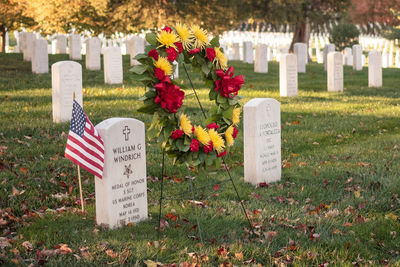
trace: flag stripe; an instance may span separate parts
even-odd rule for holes
[[[75,157],[76,158],[78,158],[85,163],[85,165],[89,166],[89,164],[92,168],[97,170],[98,173],[102,168],[102,166],[101,166],[87,158],[83,155],[78,153],[80,152],[78,151],[72,147],[71,147],[67,145],[65,153]]]
[[[82,159],[72,152],[67,149],[66,149],[65,153],[65,157],[69,159],[76,164],[80,166],[89,172],[99,177],[102,177],[100,170],[87,163]],[[79,159],[79,160],[77,159],[78,157]]]
[[[104,159],[104,151],[99,150],[95,147],[93,147],[90,143],[89,144],[85,138],[83,138],[79,137],[79,136],[72,132],[69,133],[70,137],[69,139],[74,143],[75,143],[80,146],[87,152],[92,155],[96,157],[101,161],[105,160]]]
[[[86,128],[88,128],[88,131],[85,131],[85,133],[93,133],[93,135],[89,134],[86,135],[89,136],[93,142],[95,142],[98,146],[104,150],[104,146],[103,142],[101,138],[99,138],[99,135],[97,131],[90,123],[86,122]]]
[[[85,139],[86,142],[94,147],[103,154],[104,154],[104,148],[103,146],[99,146],[98,143],[94,142],[95,139],[90,134],[85,132],[82,138]]]
[[[82,158],[87,159],[85,160],[92,164],[96,167],[100,169],[102,168],[103,164],[103,162],[97,158],[94,157],[85,151],[85,150],[69,140],[67,141],[67,145],[66,147]]]

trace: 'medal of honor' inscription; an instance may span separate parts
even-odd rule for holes
[[[251,100],[244,105],[244,167],[245,181],[249,182],[256,185],[262,182],[273,182],[281,179],[281,133],[280,110],[280,104],[277,100],[269,98],[257,98]]]
[[[112,228],[116,228],[128,224],[147,219],[148,215],[147,196],[146,167],[145,136],[145,130],[144,123],[136,119],[124,118],[113,118],[103,121],[95,127],[104,141],[105,153],[105,161],[103,179],[95,178],[96,208],[96,218],[97,224],[103,224]]]

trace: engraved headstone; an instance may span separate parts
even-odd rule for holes
[[[119,47],[108,47],[104,49],[104,82],[107,84],[122,84],[123,80],[123,73],[122,58],[121,51]]]
[[[385,49],[384,48],[382,55],[382,67],[384,68],[388,68],[389,66],[389,62],[388,58],[389,59],[387,50]]]
[[[233,43],[232,46],[232,60],[240,60],[240,48],[239,43]]]
[[[361,45],[353,45],[352,49],[353,59],[353,70],[359,71],[362,70],[362,49]]]
[[[42,38],[41,38],[34,41],[34,46],[32,60],[32,72],[37,74],[48,73],[49,69],[48,62],[48,44],[46,40]]]
[[[68,121],[71,119],[73,102],[73,92],[75,92],[75,99],[82,107],[82,68],[80,64],[76,62],[72,61],[60,61],[54,64],[53,64],[51,69],[52,75],[52,96],[53,118],[53,122],[58,123]]]
[[[243,43],[243,62],[251,64],[253,64],[253,46],[252,42],[248,41],[244,42]]]
[[[348,47],[347,46],[344,50],[344,65],[348,66],[352,66],[353,65],[352,48]]]
[[[131,38],[129,42],[130,48],[130,64],[131,66],[140,64],[141,63],[134,59],[134,58],[137,54],[144,53],[144,45],[145,47],[144,39],[140,38],[142,37],[135,36]]]
[[[86,69],[91,70],[100,70],[101,68],[101,54],[100,56],[101,50],[101,42],[99,38],[95,37],[91,38],[86,40]]]
[[[25,39],[24,44],[23,57],[24,61],[31,61],[32,59],[34,44],[35,39],[36,41],[36,36],[34,33],[28,32],[26,33],[25,34]]]
[[[80,60],[82,59],[81,48],[81,39],[79,34],[71,34],[69,37],[69,58],[72,60]]]
[[[331,52],[335,51],[335,45],[333,44],[326,44],[323,50],[323,55],[324,69],[326,72],[327,68],[327,56],[329,52]]]
[[[294,46],[294,53],[297,57],[298,68],[298,72],[303,73],[307,72],[306,71],[306,65],[308,56],[307,53],[307,45],[304,43],[295,43]]]
[[[58,54],[65,54],[68,52],[66,51],[67,45],[67,39],[65,35],[57,35],[55,42],[55,53]]]
[[[268,73],[268,46],[265,44],[258,44],[255,49],[255,57],[254,68],[254,72],[261,73]]]
[[[96,220],[97,224],[105,225],[112,229],[125,225],[147,219],[148,215],[146,169],[145,132],[145,128],[144,123],[138,120],[129,118],[110,118],[97,125],[96,128],[104,143],[104,148],[105,152],[103,174],[102,179],[95,178],[96,212]]]
[[[298,82],[297,61],[297,57],[293,54],[285,54],[281,55],[279,67],[280,92],[280,96],[284,96],[288,97],[293,96],[298,96]]]
[[[281,180],[281,132],[280,109],[280,104],[277,100],[269,98],[257,98],[251,100],[244,105],[244,173],[245,181],[249,182],[254,185],[264,182],[272,182]]]
[[[380,52],[376,51],[370,51],[368,57],[368,86],[371,87],[382,87],[382,57]]]
[[[343,90],[343,57],[342,53],[338,52],[330,52],[327,57],[328,64],[327,75],[327,83],[328,91],[333,92],[342,92]]]

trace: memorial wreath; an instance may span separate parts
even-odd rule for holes
[[[148,89],[141,99],[145,104],[137,111],[153,115],[153,120],[147,134],[149,138],[155,137],[162,144],[162,148],[170,156],[174,158],[174,163],[185,163],[191,166],[220,166],[222,158],[233,144],[238,132],[237,127],[240,121],[241,106],[239,101],[241,97],[237,94],[244,82],[243,75],[234,77],[234,68],[227,66],[227,59],[219,43],[219,37],[214,37],[211,41],[207,32],[199,26],[188,27],[179,23],[174,27],[165,27],[160,31],[146,34],[146,39],[149,44],[145,48],[145,53],[136,55],[134,59],[141,63],[131,68],[135,80],[142,82]],[[176,67],[173,63],[175,61],[179,63],[192,65],[193,69],[198,71],[202,74],[206,86],[210,87],[209,99],[215,103],[202,125],[193,125],[189,117],[183,113],[178,116],[178,111],[182,106],[185,94],[174,80],[172,75]]]

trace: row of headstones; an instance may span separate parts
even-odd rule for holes
[[[95,178],[96,218],[97,224],[103,225],[114,228],[147,219],[148,215],[146,161],[145,124],[137,119],[127,118],[110,118],[99,123],[96,128],[104,143],[104,166],[102,179]],[[255,98],[244,105],[244,162],[245,180],[254,185],[264,182],[273,182],[281,179],[281,136],[280,103],[274,99],[267,99]],[[81,93],[78,99],[82,101]],[[70,97],[72,103],[72,93]]]

